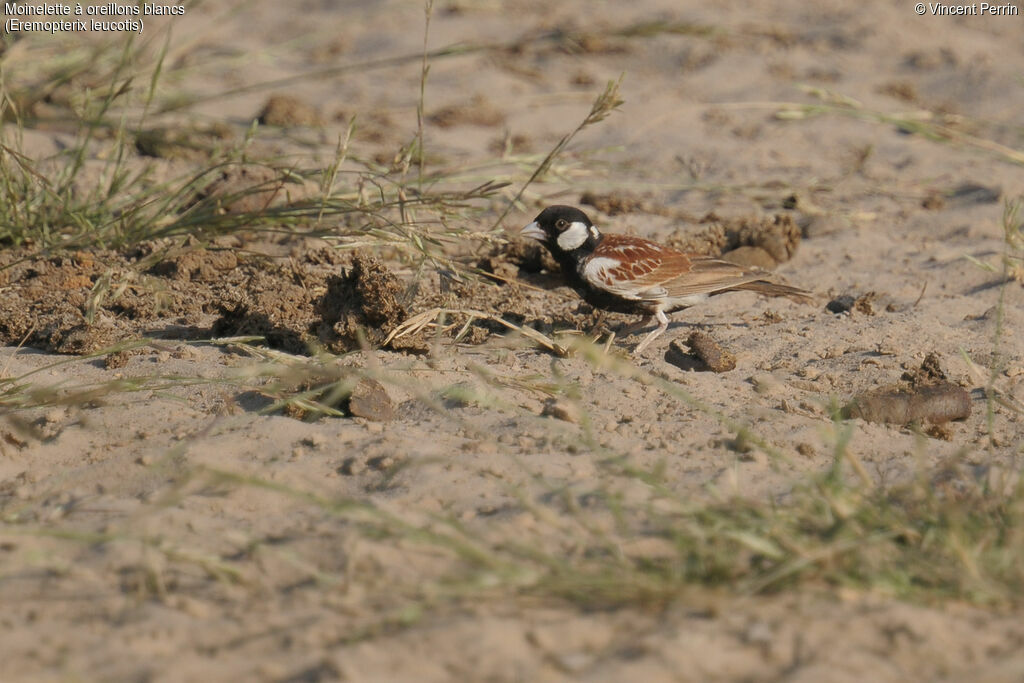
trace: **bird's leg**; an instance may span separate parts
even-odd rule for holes
[[[625,325],[616,332],[616,336],[626,337],[643,328],[650,323],[653,316],[647,313],[640,321],[638,321],[631,323]]]
[[[641,342],[634,350],[634,354],[638,354],[644,350],[647,346],[667,329],[668,325],[668,319],[664,312],[659,308],[654,315],[658,321],[659,324],[658,328],[653,331],[645,338]]]

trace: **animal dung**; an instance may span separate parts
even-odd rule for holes
[[[685,345],[676,340],[672,341],[666,356],[667,361],[684,370],[710,370],[717,373],[727,372],[736,368],[736,358],[732,353],[722,347],[712,336],[705,332],[695,331],[688,338]]]
[[[717,373],[726,372],[736,368],[736,358],[732,353],[722,347],[707,333],[697,331],[690,334],[687,340],[687,344],[692,350],[712,371]]]
[[[905,425],[903,424],[927,422],[938,424],[969,417],[971,411],[970,396],[962,387],[948,382],[941,382],[908,390],[897,390],[885,389],[864,393],[853,399],[843,410],[843,416],[847,418],[860,418],[870,422]]]

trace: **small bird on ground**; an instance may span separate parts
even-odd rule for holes
[[[711,256],[684,252],[635,236],[601,233],[582,210],[571,206],[555,205],[543,210],[521,233],[542,243],[559,264],[570,284],[583,299],[596,308],[622,313],[643,315],[642,320],[624,327],[619,333],[625,335],[643,328],[654,318],[659,324],[636,348],[634,353],[640,353],[668,328],[667,314],[705,301],[709,296],[740,290],[752,291],[769,296],[781,296],[800,301],[809,301],[810,293],[801,289],[768,281],[766,272],[746,268]]]

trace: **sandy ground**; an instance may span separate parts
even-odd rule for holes
[[[559,521],[563,495],[577,501],[610,489],[630,502],[650,494],[638,480],[612,480],[598,461],[607,453],[625,454],[641,468],[662,467],[665,484],[684,498],[784,496],[801,478],[829,467],[835,434],[827,403],[895,382],[933,352],[951,380],[969,391],[973,414],[927,439],[900,427],[855,420],[851,448],[874,479],[887,482],[963,454],[972,466],[1016,469],[1024,442],[1021,415],[999,409],[990,434],[981,380],[963,358],[986,368],[992,361],[1001,290],[1005,330],[1024,329],[1024,289],[965,259],[998,264],[1003,201],[1024,189],[1024,170],[989,150],[907,134],[894,125],[852,116],[776,118],[787,103],[820,104],[797,86],[827,89],[888,114],[932,110],[969,132],[1015,149],[1022,147],[1021,17],[918,17],[907,3],[714,3],[703,6],[645,0],[630,3],[444,2],[434,7],[428,47],[524,41],[518,48],[434,58],[425,97],[427,162],[433,167],[471,167],[493,158],[506,140],[534,164],[583,117],[606,81],[623,75],[621,110],[580,134],[553,176],[526,195],[530,209],[510,213],[503,225],[513,233],[547,203],[578,203],[584,191],[643,200],[625,208],[584,206],[603,229],[671,240],[706,228],[682,219],[790,216],[804,238],[777,275],[816,294],[811,307],[738,292],[679,315],[665,336],[633,363],[733,420],[747,421],[778,457],[737,447],[720,419],[579,356],[560,359],[485,328],[467,344],[426,338],[429,356],[377,350],[350,354],[345,362],[372,370],[394,403],[395,419],[327,418],[311,421],[265,412],[270,394],[237,386],[263,359],[255,350],[190,342],[205,335],[265,333],[267,328],[216,326],[252,286],[257,267],[235,263],[188,271],[175,256],[161,272],[182,308],[169,317],[139,298],[130,311],[109,309],[95,340],[15,325],[15,308],[38,320],[64,296],[73,317],[101,269],[78,257],[6,276],[22,301],[6,312],[0,367],[7,378],[31,372],[39,387],[149,378],[136,390],[8,416],[0,424],[0,600],[0,654],[5,680],[676,680],[1020,680],[1024,672],[1022,615],[959,604],[916,605],[858,591],[815,588],[755,598],[695,589],[662,608],[585,609],[483,589],[464,600],[402,600],[405,589],[445,575],[446,556],[368,535],[358,516],[309,501],[345,499],[412,521],[453,518],[481,538],[564,549],[577,518]],[[337,66],[421,52],[424,9],[415,2],[253,2],[237,7],[202,2],[175,21],[167,60],[178,68],[168,86],[200,96]],[[354,155],[385,158],[415,135],[421,64],[413,59],[209,99],[165,119],[171,125],[224,121],[242,132],[274,93],[292,96],[312,108],[312,126],[272,131],[253,144],[260,154],[302,155],[307,168],[329,163],[339,136],[355,116]],[[594,323],[566,288],[545,290],[550,279],[509,260],[503,272],[523,281],[496,294],[465,290],[452,298],[550,330]],[[292,250],[295,316],[271,324],[316,338],[328,277],[349,263],[304,257],[320,247]],[[737,358],[736,370],[716,374],[672,361],[668,346],[698,325]],[[1001,339],[1006,394],[1024,399],[1024,341],[1012,332]],[[164,338],[116,358],[63,356],[143,333]],[[69,132],[42,127],[25,132],[25,144],[42,157],[68,141]],[[585,415],[584,425],[552,416],[544,381],[579,391],[556,408]],[[608,32],[657,20],[692,29],[639,38]],[[835,296],[874,292],[868,307],[837,315],[824,308]],[[403,313],[421,310],[440,285],[434,274]],[[384,259],[403,286],[419,277],[406,261]],[[156,375],[205,379],[194,386],[152,384]],[[102,267],[130,265],[130,255],[99,255]],[[170,172],[191,162],[160,158]],[[528,42],[557,30],[568,38]]]

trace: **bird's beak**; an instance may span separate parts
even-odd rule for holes
[[[536,221],[525,226],[521,231],[521,235],[535,239],[539,241],[544,241],[546,238],[546,234],[540,227]]]

